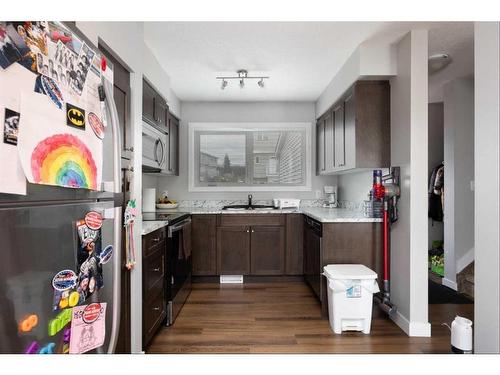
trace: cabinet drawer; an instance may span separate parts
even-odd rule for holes
[[[262,225],[270,226],[285,226],[285,215],[279,214],[252,214],[248,215],[240,214],[220,214],[218,218],[218,226],[264,226]]]
[[[155,333],[158,328],[166,316],[166,312],[165,301],[163,293],[159,293],[150,303],[143,303],[143,342],[144,346],[146,346]]]
[[[161,247],[163,249],[165,248],[166,236],[166,228],[161,228],[143,237],[144,244],[143,245],[143,256],[147,256],[151,254]]]
[[[143,282],[144,300],[149,300],[151,296],[155,296],[159,293],[162,293],[164,289],[165,265],[165,253],[163,250],[159,250],[144,259],[143,268],[143,272],[144,278]]]

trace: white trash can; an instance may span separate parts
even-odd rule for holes
[[[366,334],[370,334],[372,313],[373,294],[379,292],[380,290],[376,281],[378,275],[366,266],[358,264],[336,264],[325,266],[323,275],[327,278],[328,290],[328,301],[329,319],[331,328],[336,334],[340,334],[344,331],[361,331]]]

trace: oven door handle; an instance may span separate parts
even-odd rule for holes
[[[172,238],[174,233],[179,231],[182,230],[185,225],[191,222],[191,218],[189,218],[187,219],[182,221],[182,222],[172,226],[168,226],[168,237],[171,238]]]

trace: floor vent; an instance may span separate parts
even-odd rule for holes
[[[220,278],[220,283],[223,284],[227,284],[225,283],[232,284],[242,284],[243,282],[243,275],[221,275]]]

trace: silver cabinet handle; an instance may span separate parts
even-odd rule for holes
[[[160,272],[161,269],[159,268],[155,268],[151,270],[154,272]]]
[[[250,232],[247,228],[246,232],[249,233]]]
[[[156,242],[156,243],[160,241],[160,240],[159,236],[158,238],[154,238],[153,237],[152,242]]]
[[[251,232],[254,233],[255,232],[252,228]]]
[[[124,150],[127,151],[133,152],[134,151],[134,147],[125,147]]]
[[[160,307],[154,307],[153,310],[156,311],[160,311]]]

